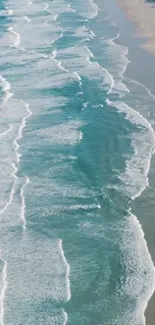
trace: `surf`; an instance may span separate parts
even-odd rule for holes
[[[15,29],[11,26],[12,27],[8,27],[7,30],[15,37],[11,37],[11,43],[13,44],[10,44],[16,48],[18,48],[20,46],[21,38],[20,34],[14,30]]]
[[[115,44],[118,39],[117,27],[114,23],[112,30],[105,17],[104,26],[101,25],[100,9],[92,0],[80,1],[69,1],[37,2],[27,1],[26,5],[16,3],[12,0],[8,1],[13,4],[13,20],[8,20],[10,41],[3,49],[3,58],[4,70],[0,79],[5,123],[0,135],[1,140],[6,139],[11,145],[13,152],[10,177],[12,181],[8,201],[0,211],[1,217],[6,215],[8,234],[15,233],[12,239],[14,246],[10,248],[10,240],[3,246],[4,254],[9,251],[7,259],[9,274],[9,279],[5,276],[3,283],[8,282],[6,318],[12,317],[14,324],[19,311],[22,323],[29,307],[30,322],[38,322],[39,318],[55,323],[66,324],[68,320],[74,323],[94,322],[94,318],[90,319],[87,310],[93,308],[95,317],[99,316],[99,305],[102,313],[104,323],[104,307],[109,300],[107,311],[112,301],[105,288],[109,278],[116,280],[112,269],[113,259],[118,253],[119,266],[127,270],[130,264],[125,260],[130,244],[130,236],[139,236],[145,252],[152,278],[154,270],[138,220],[127,211],[128,203],[133,200],[149,185],[148,174],[153,151],[154,133],[151,123],[131,106],[126,103],[130,91],[124,82],[124,76],[128,63],[128,48]],[[127,134],[131,141],[128,150],[128,159],[124,159],[125,173],[117,160],[119,175],[114,173],[112,153],[119,149],[120,159],[125,156],[119,147],[122,143],[113,138],[113,129],[118,126],[118,138],[122,136],[121,129],[127,124],[133,131]],[[123,218],[122,234],[127,234],[127,226],[130,222],[129,241],[125,247],[125,235],[114,245],[120,230],[116,227],[119,214]],[[7,214],[12,212],[17,206],[19,213],[14,227],[10,227]],[[136,240],[130,250],[136,254],[131,256],[132,263],[137,267],[138,246]],[[125,291],[121,285],[118,300],[127,295],[132,299],[135,292]],[[108,187],[107,181],[113,178],[120,181],[119,186]],[[11,263],[14,257],[14,266],[18,264],[18,280]],[[13,308],[10,302],[14,293],[14,302],[18,302],[18,308]],[[127,279],[124,288],[128,289],[128,274],[123,274],[121,279]],[[87,290],[91,293],[83,301],[79,299]],[[139,164],[146,151],[145,166]],[[146,292],[146,301],[152,292],[153,287]],[[144,310],[137,311],[143,321]],[[128,214],[129,219],[121,215],[122,210]],[[102,32],[109,36],[101,38],[98,34]],[[23,287],[24,296],[20,296],[20,287]],[[35,310],[33,302],[34,295],[37,302]],[[147,146],[141,150],[143,142],[147,142]],[[136,175],[143,177],[137,183]],[[29,273],[22,273],[26,266]],[[124,260],[119,260],[120,255],[124,255]],[[26,51],[21,51],[21,43]],[[17,254],[12,258],[12,250]],[[103,292],[107,292],[105,302]],[[79,306],[75,304],[78,296]],[[43,310],[46,304],[46,316]],[[112,219],[114,230],[110,225]],[[143,282],[142,273],[139,280]],[[130,185],[126,182],[130,178]],[[26,300],[28,305],[22,303]],[[114,36],[110,37],[113,30]],[[120,200],[116,200],[117,194]],[[108,248],[110,252],[107,258]],[[97,273],[102,269],[103,273]],[[93,293],[96,297],[93,301]],[[6,250],[7,244],[10,249]],[[96,48],[100,51],[98,55]],[[94,287],[92,292],[92,282]],[[107,175],[111,172],[112,176]]]
[[[25,211],[26,207],[24,193],[26,187],[29,183],[30,181],[28,177],[26,175],[24,183],[20,190],[21,202],[21,210],[20,219],[23,226],[23,229],[26,230],[26,224]]]
[[[3,325],[4,325],[4,303],[6,291],[8,283],[7,282],[7,262],[3,260],[2,260],[4,265],[3,268],[1,277],[2,285],[1,291],[0,294],[0,324]]]

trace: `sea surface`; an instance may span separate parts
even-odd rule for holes
[[[140,222],[132,210],[132,203],[149,185],[148,174],[155,144],[155,98],[148,89],[136,81],[125,77],[125,71],[129,63],[128,48],[118,43],[120,32],[107,1],[100,7],[92,0],[50,0],[45,2],[40,0],[0,0],[0,7],[0,325],[126,325],[145,325],[144,311],[155,287],[155,271]]]

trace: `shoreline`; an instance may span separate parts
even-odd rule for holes
[[[140,46],[147,51],[152,54],[155,55],[155,18],[154,20],[155,14],[153,8],[155,9],[153,2],[147,2],[144,0],[117,0],[120,7],[124,10],[126,15],[129,20],[133,22],[135,29],[135,36],[144,40]]]
[[[123,44],[127,46],[129,50],[128,58],[132,64],[128,65],[124,75],[141,83],[154,95],[155,93],[155,77],[153,73],[155,66],[154,58],[155,52],[155,3],[145,2],[145,0],[113,0],[119,7],[125,17],[123,17],[130,25],[130,33],[129,37],[131,40],[131,44],[125,32],[121,33],[119,40],[120,44]],[[144,233],[144,237],[152,260],[155,267],[155,244],[154,235],[155,223],[154,212],[155,206],[150,199],[148,200],[151,190],[155,191],[155,157],[152,155],[150,167],[148,174],[149,186],[141,194],[138,198],[132,202],[132,210],[140,222]],[[149,300],[148,300],[144,315],[146,325],[154,325],[155,321],[155,291]],[[139,207],[143,205],[143,201],[147,201],[143,216],[139,213]],[[118,25],[122,26],[122,21]]]
[[[155,4],[143,2],[146,0],[111,0],[105,3],[105,7],[111,12],[115,20],[115,22],[120,31],[119,38],[115,40],[115,44],[123,45],[127,47],[129,51],[127,57],[130,62],[123,74],[124,78],[128,78],[136,81],[148,89],[155,97],[155,76],[153,72],[155,69],[155,62],[154,58],[155,52],[155,36],[153,39],[153,34],[155,35]],[[132,211],[139,221],[143,231],[145,240],[153,263],[155,266],[155,241],[154,237],[155,221],[154,215],[155,205],[154,194],[155,196],[155,156],[152,155],[150,168],[148,173],[149,185],[136,200],[132,201]],[[146,325],[154,325],[155,321],[155,291],[147,303],[146,308],[144,313]],[[102,5],[101,0],[97,0],[97,3]]]

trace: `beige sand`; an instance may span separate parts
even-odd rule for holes
[[[154,55],[155,55],[155,3],[148,3],[144,1],[146,0],[118,0],[118,1],[120,5],[125,11],[127,15],[127,17],[135,23],[137,32],[136,31],[136,35],[141,37],[144,38],[144,44],[141,46],[144,48],[148,51]],[[154,325],[155,325],[155,321],[154,320]]]

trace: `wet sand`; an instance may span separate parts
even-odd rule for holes
[[[118,2],[123,9],[125,9],[126,14],[129,19],[133,21],[136,27],[136,34],[138,37],[142,37],[144,39],[144,43],[141,46],[146,50],[155,55],[155,2],[150,0],[144,1],[146,0],[118,0]]]

